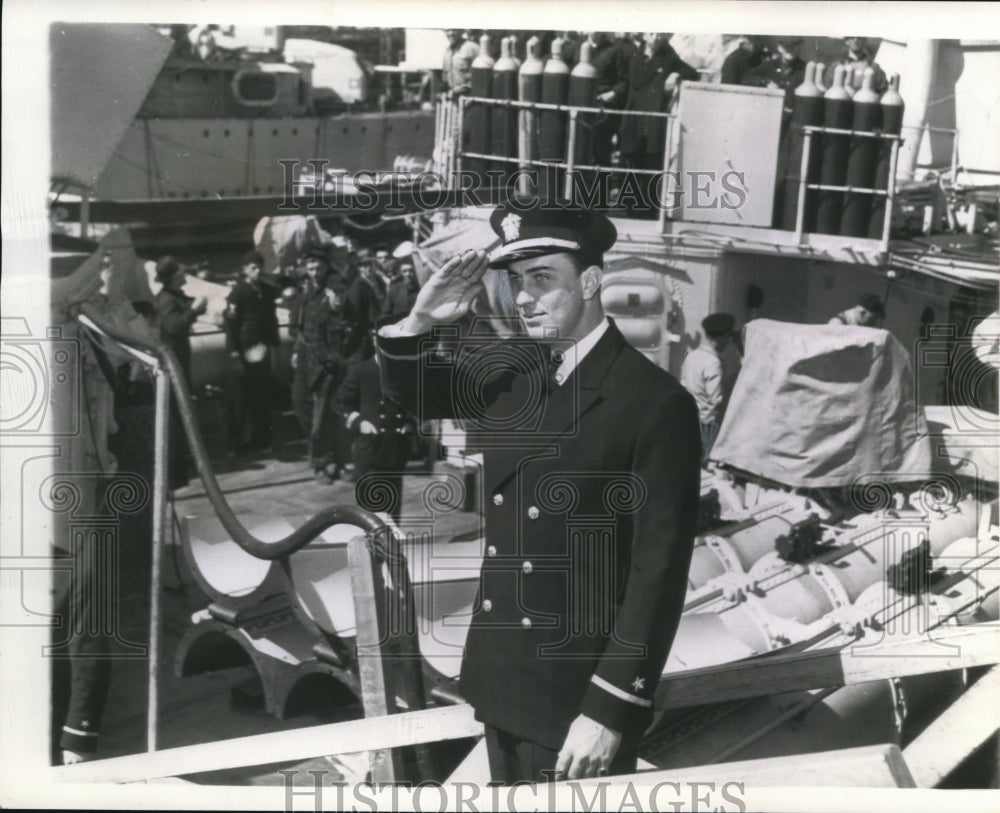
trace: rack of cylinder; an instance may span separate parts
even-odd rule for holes
[[[873,87],[874,73],[870,67],[861,72],[837,65],[831,87],[822,86],[823,63],[807,63],[803,82],[794,92],[790,117],[784,122],[774,227],[801,233],[814,233],[880,240],[884,249],[889,237],[895,173],[905,104],[899,93],[899,74],[894,74],[885,93],[880,96]]]
[[[587,41],[581,45],[579,61],[571,71],[562,57],[562,40],[553,40],[551,56],[543,62],[537,38],[529,39],[523,63],[514,54],[515,38],[504,38],[499,60],[489,58],[490,37],[483,35],[479,55],[471,66],[471,91],[467,94],[438,101],[435,169],[449,183],[468,188],[470,175],[479,189],[515,187],[519,193],[577,201],[584,186],[588,201],[602,189],[592,179],[616,172],[620,194],[626,170],[634,183],[669,197],[678,181],[672,169],[682,169],[672,146],[675,131],[684,133],[683,102],[679,113],[648,111],[595,107],[597,76]],[[882,252],[887,249],[897,160],[904,106],[897,73],[881,95],[874,90],[874,72],[836,66],[831,87],[822,86],[823,63],[808,63],[803,80],[786,102],[779,123],[752,132],[755,139],[777,145],[773,212],[753,224],[796,233],[799,243],[805,233],[879,240]],[[641,115],[662,140],[663,167],[622,167],[613,157],[612,136],[625,117]],[[696,128],[702,137],[716,129],[725,133],[733,126],[722,103]],[[671,208],[664,197],[663,216],[678,215],[693,220],[706,218],[682,207]],[[752,88],[726,87],[734,93],[760,91]],[[735,213],[731,222],[746,225],[746,219]],[[663,133],[649,122],[664,119]],[[649,183],[659,172],[664,174],[663,183]],[[615,208],[614,193],[608,195],[609,207]],[[682,119],[680,129],[674,126],[675,117]]]
[[[502,38],[500,58],[494,61],[490,56],[490,37],[481,37],[479,55],[472,63],[470,93],[440,99],[437,110],[435,169],[449,182],[469,189],[468,179],[474,179],[478,190],[514,188],[518,193],[546,199],[577,200],[574,190],[584,188],[593,205],[602,206],[600,182],[608,180],[605,170],[621,169],[613,158],[613,134],[623,117],[636,116],[662,124],[665,135],[658,138],[670,143],[673,113],[662,111],[631,111],[597,102],[598,73],[591,60],[592,45],[585,41],[580,45],[579,60],[571,70],[563,57],[563,39],[554,39],[548,59],[543,60],[538,37],[529,38],[523,63],[515,55],[516,37]],[[645,178],[641,185],[646,188],[661,168],[630,168],[631,176]]]

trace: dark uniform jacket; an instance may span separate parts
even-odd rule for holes
[[[623,40],[617,40],[613,42],[604,41],[591,51],[591,61],[597,74],[596,94],[601,94],[611,90],[615,90],[615,98],[608,106],[619,108],[623,106],[627,97],[630,44]]]
[[[297,327],[294,351],[297,355],[296,375],[305,376],[309,389],[315,389],[325,375],[342,376],[346,370],[347,358],[345,351],[346,326],[342,317],[331,308],[324,288],[310,288],[304,292],[296,306],[295,320]]]
[[[763,86],[764,82],[759,70],[763,55],[761,51],[749,51],[741,47],[737,47],[725,59],[721,69],[720,84],[759,86]]]
[[[186,380],[191,384],[191,355],[190,330],[198,315],[193,312],[192,307],[194,299],[182,293],[164,287],[155,297],[154,303],[157,313],[161,340],[169,346],[177,357]]]
[[[628,79],[628,97],[625,110],[667,112],[669,98],[665,88],[665,82],[671,74],[676,73],[684,80],[692,81],[700,78],[697,70],[682,60],[669,43],[663,43],[653,55],[648,57],[641,51],[635,50],[630,59]],[[665,120],[661,118],[634,116],[626,116],[622,124],[620,149],[625,153],[643,152],[647,153],[662,152],[665,138]]]
[[[334,399],[334,410],[345,418],[346,425],[349,430],[356,431],[362,420],[367,420],[377,429],[380,435],[393,435],[414,429],[414,419],[395,403],[387,399],[383,394],[380,382],[379,363],[373,358],[352,363]]]
[[[225,319],[226,347],[228,351],[243,354],[251,347],[258,344],[263,344],[269,347],[276,347],[280,342],[275,302],[280,294],[280,288],[265,281],[255,286],[241,279],[236,284],[227,297],[227,307]]]
[[[694,536],[700,477],[700,446],[697,410],[691,397],[676,380],[630,346],[613,323],[564,383],[547,394],[543,346],[532,342],[494,342],[468,352],[469,339],[456,351],[436,354],[428,337],[379,338],[385,393],[421,419],[456,415],[477,422],[474,442],[484,453],[486,547],[478,596],[464,652],[460,690],[483,722],[553,750],[561,747],[571,722],[581,713],[630,737],[637,737],[649,722],[654,692],[682,611]]]

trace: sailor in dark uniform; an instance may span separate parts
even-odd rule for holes
[[[247,253],[242,260],[242,276],[228,295],[224,322],[226,345],[234,371],[240,376],[240,399],[249,417],[251,431],[248,447],[254,451],[265,451],[271,448],[273,439],[273,401],[276,384],[273,377],[280,341],[276,301],[281,294],[282,278],[263,275],[264,260],[260,252],[254,250]],[[238,440],[242,440],[242,426],[232,426],[230,442],[234,452],[239,450]]]
[[[154,301],[158,319],[161,341],[170,347],[176,356],[186,383],[191,387],[191,347],[190,332],[193,325],[207,309],[207,303],[204,297],[193,298],[185,294],[183,288],[186,278],[186,267],[169,255],[158,260],[156,267],[156,279],[164,286],[156,295]],[[182,487],[188,483],[190,457],[176,399],[171,399],[169,422],[168,475],[168,487],[172,490]]]
[[[384,396],[381,386],[379,366],[374,354],[373,338],[369,335],[362,344],[355,360],[349,365],[346,375],[337,392],[333,406],[335,412],[342,416],[346,427],[354,436],[352,452],[357,483],[356,492],[359,505],[370,510],[386,510],[398,523],[402,504],[402,490],[403,474],[415,432],[415,423],[412,417]],[[379,495],[369,502],[367,495],[375,493]],[[373,480],[366,480],[366,475],[379,475]],[[372,489],[373,484],[380,485],[381,489]]]
[[[567,209],[522,211],[509,205],[494,212],[490,223],[503,242],[490,256],[473,250],[446,263],[427,280],[407,318],[378,332],[384,392],[419,419],[457,417],[476,422],[474,442],[484,453],[486,545],[479,592],[464,652],[460,689],[484,724],[493,781],[509,782],[630,772],[635,767],[638,740],[652,717],[653,696],[682,612],[695,529],[701,458],[697,406],[676,380],[631,347],[600,306],[603,254],[618,236],[610,220],[594,212]],[[505,274],[500,286],[521,319],[522,335],[502,339],[480,335],[474,324],[458,340],[450,323],[467,316],[490,274]]]

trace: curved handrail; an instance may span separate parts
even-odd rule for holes
[[[245,528],[229,505],[213,471],[205,445],[195,421],[191,403],[191,395],[176,356],[168,346],[157,340],[142,339],[111,326],[93,305],[85,302],[74,305],[70,311],[74,316],[82,315],[101,332],[121,345],[157,357],[170,379],[182,425],[191,447],[199,475],[204,485],[206,493],[224,528],[244,551],[257,558],[271,560],[283,558],[309,544],[325,530],[336,524],[349,524],[359,526],[371,540],[370,550],[384,560],[394,561],[402,556],[397,540],[383,520],[374,514],[357,506],[334,506],[324,509],[312,517],[302,526],[280,540],[266,542],[256,537]]]

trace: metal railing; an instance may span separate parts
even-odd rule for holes
[[[797,201],[795,235],[796,243],[801,243],[804,231],[806,198],[808,190],[864,194],[876,196],[884,196],[886,200],[879,249],[882,254],[888,252],[889,234],[891,225],[893,203],[896,192],[895,177],[899,151],[902,140],[902,136],[873,131],[860,131],[820,126],[807,125],[802,127],[804,136],[802,157],[799,176],[799,191]],[[809,182],[810,166],[813,162],[812,152],[816,135],[833,135],[869,138],[891,142],[888,177],[886,189],[879,189],[846,185],[835,185]]]
[[[152,582],[150,613],[150,655],[148,678],[147,749],[155,752],[158,742],[158,692],[157,679],[160,662],[160,589],[163,548],[168,527],[168,466],[170,397],[174,397],[179,417],[207,497],[225,530],[244,551],[257,558],[271,560],[285,558],[314,541],[327,529],[338,524],[354,525],[362,531],[373,561],[387,562],[398,572],[406,573],[406,566],[399,540],[383,520],[374,514],[356,506],[332,506],[322,510],[284,538],[268,542],[251,534],[229,505],[216,477],[195,417],[192,398],[177,357],[167,345],[157,340],[142,339],[108,324],[100,310],[87,303],[79,303],[70,310],[85,328],[111,341],[153,369],[156,383],[154,428],[155,444],[153,497]],[[396,591],[390,589],[387,594],[389,602],[397,599]]]
[[[583,171],[655,176],[667,172],[675,155],[670,149],[674,133],[675,112],[619,110],[600,107],[570,105],[470,96],[462,96],[455,99],[439,98],[436,113],[436,134],[435,143],[442,148],[436,156],[435,170],[450,184],[460,181],[464,158],[516,165],[520,169],[542,167],[564,172],[562,196],[565,200],[573,200],[578,172]],[[576,150],[581,114],[599,116],[658,118],[665,121],[663,151],[664,159],[662,169],[638,169],[576,162]],[[460,147],[467,108],[472,105],[509,108],[518,111],[518,154],[513,156],[464,150]],[[524,132],[531,128],[535,111],[565,113],[569,122],[563,160],[538,159],[532,156],[529,144],[523,136]],[[661,191],[659,211],[661,228],[666,218],[666,189]],[[527,179],[522,175],[520,192],[527,193]]]
[[[668,173],[677,153],[672,148],[677,114],[673,109],[668,112],[617,110],[600,107],[563,105],[469,96],[448,99],[442,95],[437,101],[434,169],[449,187],[459,184],[465,159],[518,165],[519,168],[540,167],[553,168],[565,173],[562,191],[563,198],[572,201],[579,171],[617,173],[650,176]],[[895,178],[903,136],[874,131],[863,131],[817,126],[802,126],[803,145],[794,233],[796,243],[801,244],[805,233],[807,192],[811,191],[869,195],[887,198],[879,243],[879,252],[887,252],[896,189]],[[556,161],[539,159],[531,155],[522,137],[518,139],[518,155],[506,155],[462,149],[462,135],[468,107],[474,104],[519,110],[519,133],[525,126],[523,117],[537,111],[565,112],[568,120],[565,159]],[[638,169],[576,162],[576,146],[581,114],[661,118],[665,120],[662,170]],[[813,162],[818,136],[839,136],[889,141],[891,148],[887,189],[880,189],[864,186],[822,184],[809,179],[810,166]],[[666,220],[666,184],[659,189],[659,222],[662,230]],[[957,145],[952,160],[953,171],[957,164]],[[783,179],[775,177],[776,185]]]

